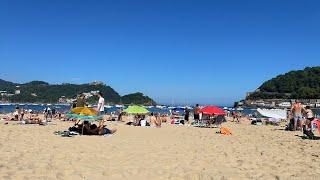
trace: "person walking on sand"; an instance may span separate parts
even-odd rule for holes
[[[80,94],[77,99],[76,103],[76,107],[85,107],[86,105],[85,95],[84,94]]]
[[[201,108],[200,110],[199,104],[196,104],[196,107],[194,109],[194,121],[195,121],[199,123],[200,118],[200,114]]]
[[[315,118],[313,112],[310,107],[311,106],[306,106],[306,111],[305,111],[307,119],[305,123],[306,127],[307,125],[307,130],[313,129],[311,127],[311,123]]]
[[[98,105],[98,109],[97,107],[98,113],[99,116],[104,115],[104,111],[105,99],[103,98],[103,94],[100,92],[97,94],[99,98]]]
[[[187,106],[185,109],[185,113],[184,120],[189,123],[191,123],[189,121],[190,111]]]
[[[293,114],[294,120],[294,125],[293,130],[295,131],[297,130],[297,126],[299,122],[299,128],[302,129],[302,119],[303,121],[302,111],[306,111],[305,110],[303,106],[299,101],[300,100],[296,100],[294,104],[292,105],[291,110]]]

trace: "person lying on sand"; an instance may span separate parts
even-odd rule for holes
[[[30,117],[25,120],[25,124],[36,124],[43,125],[47,125],[47,122],[44,120],[40,120],[42,119],[38,116],[40,115],[32,114],[31,113]]]
[[[108,129],[104,124],[105,121],[104,120],[100,120],[98,127],[96,124],[91,124],[90,122],[86,121],[82,122],[84,123],[79,124],[79,120],[75,125],[77,126],[77,129],[72,129],[75,130],[81,134],[82,134],[83,131],[83,135],[98,135],[113,134],[118,130],[116,129]]]

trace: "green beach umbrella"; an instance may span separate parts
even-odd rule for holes
[[[146,114],[150,112],[145,108],[140,106],[134,105],[135,106],[130,106],[126,109],[123,111],[129,114]]]

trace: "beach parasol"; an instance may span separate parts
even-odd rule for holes
[[[91,108],[83,107],[77,107],[73,109],[70,111],[74,114],[86,116],[95,116],[99,113],[97,111]]]
[[[123,111],[129,114],[146,114],[150,112],[145,108],[140,106],[134,105],[135,106],[130,106],[126,109]]]
[[[91,108],[83,107],[76,107],[71,110],[71,112],[67,113],[67,116],[70,118],[74,118],[80,120],[86,121],[90,121],[92,122],[96,121],[103,118],[101,117],[103,116],[97,116],[98,112],[95,110]],[[82,133],[80,134],[83,134],[83,130],[84,126],[82,128]]]
[[[225,111],[222,109],[218,107],[214,106],[207,106],[202,109],[201,110],[202,113],[208,115],[226,115]]]
[[[95,110],[91,108],[83,107],[77,107],[73,109],[72,108],[71,112],[67,113],[67,116],[70,118],[74,118],[80,120],[91,121],[95,121],[101,119],[101,117],[96,115],[99,113]]]

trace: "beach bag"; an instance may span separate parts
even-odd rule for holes
[[[232,135],[232,133],[230,129],[223,127],[221,127],[220,130],[220,134],[227,135]]]

